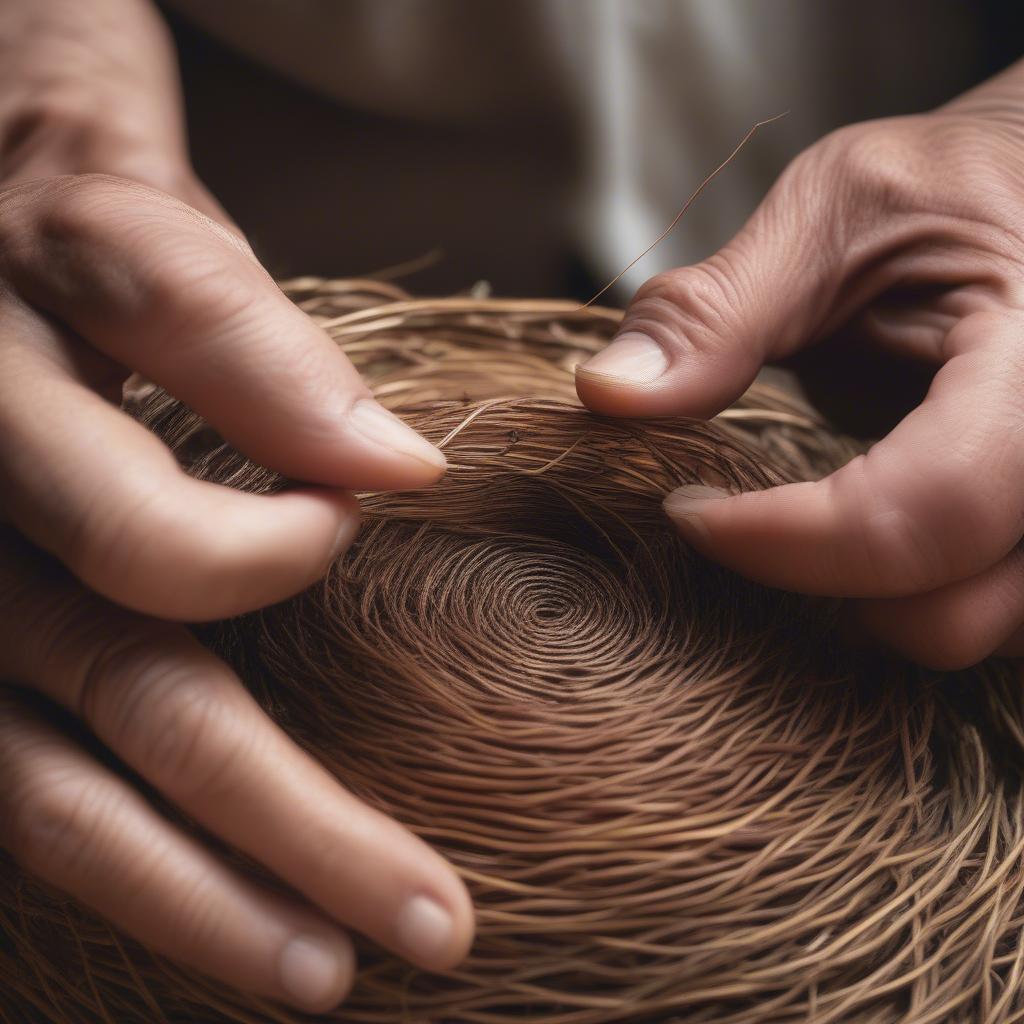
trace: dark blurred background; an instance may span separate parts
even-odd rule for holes
[[[428,255],[427,265],[404,279],[418,292],[459,292],[484,277],[502,294],[586,296],[600,273],[574,239],[569,214],[582,172],[578,117],[566,105],[541,104],[515,117],[463,124],[442,120],[432,122],[348,108],[250,59],[166,9],[180,52],[193,156],[198,172],[247,233],[268,268],[278,277],[307,273],[344,276],[370,273]],[[929,37],[930,1],[892,0],[893,16],[921,26],[920,45],[905,53],[908,77],[924,59],[934,72],[912,100],[915,110],[938,104],[1018,58],[1024,49],[1024,3],[964,3],[965,23],[970,25],[969,62],[949,61],[949,76],[941,75],[943,40]],[[834,67],[825,87],[838,91],[835,120],[909,112],[906,97],[892,98],[861,56],[871,39],[849,40],[849,67]],[[769,154],[765,175],[769,181],[798,149]],[[889,23],[867,21],[859,35],[884,39]],[[775,113],[760,96],[751,105],[761,115]],[[680,202],[697,182],[680,181]],[[764,147],[744,159],[766,160]],[[727,127],[737,139],[748,124]],[[821,7],[835,9],[847,0],[830,0]],[[623,251],[623,265],[637,254]],[[737,224],[751,211],[736,211]]]

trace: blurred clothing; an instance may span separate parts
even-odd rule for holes
[[[658,269],[699,260],[723,244],[748,216],[784,165],[804,147],[841,123],[926,109],[973,85],[980,32],[974,6],[949,0],[515,0],[173,0],[169,5],[229,46],[300,84],[400,132],[410,125],[434,126],[439,139],[478,131],[492,141],[481,147],[481,173],[489,153],[527,154],[534,172],[550,153],[552,182],[573,166],[565,204],[571,237],[597,279],[611,277],[655,239],[693,188],[725,157],[754,122],[788,110],[788,117],[766,128],[696,203],[675,233],[629,274],[619,298]],[[474,178],[472,150],[453,160],[440,142],[403,170],[409,178],[435,175],[437,189],[467,190]],[[497,193],[489,201],[528,211],[530,198]],[[395,183],[394,169],[382,169],[381,182]],[[529,173],[528,188],[539,189],[537,173]],[[491,239],[491,245],[514,244],[514,239]],[[385,143],[380,159],[395,159]]]

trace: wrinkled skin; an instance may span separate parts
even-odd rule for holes
[[[851,125],[824,138],[794,160],[739,234],[705,263],[661,273],[642,286],[630,304],[619,336],[576,374],[579,396],[594,410],[615,416],[714,415],[744,391],[762,365],[843,336],[871,352],[918,360],[935,368],[928,395],[867,453],[824,480],[738,495],[685,488],[668,497],[665,508],[690,542],[709,557],[757,581],[795,591],[849,597],[863,631],[919,662],[945,670],[967,666],[993,653],[1024,653],[1024,303],[1024,69],[1017,66],[933,113]]]

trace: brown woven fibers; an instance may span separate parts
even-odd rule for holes
[[[666,525],[659,498],[679,482],[702,481],[747,488],[820,475],[853,453],[798,401],[762,383],[715,422],[616,422],[591,417],[574,400],[571,366],[607,341],[618,314],[564,303],[458,299],[414,301],[390,285],[310,280],[292,282],[288,290],[344,347],[385,403],[446,449],[452,470],[438,488],[412,494],[367,495],[363,538],[320,586],[285,604],[202,631],[205,640],[236,666],[268,711],[355,792],[408,824],[449,856],[473,890],[479,937],[466,964],[445,977],[429,976],[365,947],[360,981],[336,1021],[595,1024],[599,1022],[1006,1021],[1023,1019],[1024,812],[1018,774],[1024,735],[1024,702],[1013,665],[993,663],[957,676],[931,677],[894,662],[857,658],[832,648],[835,606],[762,591],[694,558]],[[121,1023],[297,1021],[297,1014],[242,998],[144,953],[90,915],[10,869],[0,879],[0,1020]],[[189,412],[158,392],[142,400],[141,413],[197,475],[256,490],[282,484],[221,445]]]

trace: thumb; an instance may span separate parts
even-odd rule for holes
[[[716,414],[744,393],[765,361],[800,348],[816,334],[838,289],[843,267],[824,202],[809,204],[792,184],[792,170],[783,176],[739,234],[717,253],[701,263],[660,273],[642,286],[630,303],[613,343],[576,369],[576,386],[581,401],[593,411],[607,415],[649,417],[677,415],[705,418]]]

